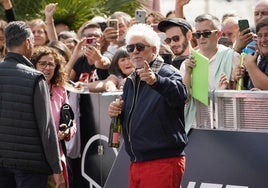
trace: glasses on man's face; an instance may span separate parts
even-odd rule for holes
[[[213,32],[214,33],[218,31],[216,30],[211,30],[213,31],[209,31],[199,32],[199,31],[192,34],[194,38],[198,39],[202,36],[205,38],[209,38]]]
[[[164,40],[166,44],[170,44],[172,41],[177,42],[180,40],[180,36],[176,35],[174,36],[170,37],[172,38],[167,38]]]
[[[45,69],[48,65],[50,69],[55,69],[56,68],[56,64],[51,62],[43,61],[39,61],[38,64],[41,69]]]
[[[149,48],[149,45],[146,45],[142,43],[138,43],[134,44],[131,44],[126,46],[127,52],[129,53],[133,52],[136,47],[136,50],[140,52],[145,50],[145,47],[148,46]]]

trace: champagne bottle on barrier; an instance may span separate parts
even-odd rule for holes
[[[110,127],[109,138],[108,146],[110,147],[119,148],[120,144],[121,127],[122,126],[121,124],[120,115],[116,116],[118,117],[113,117],[111,121]],[[119,102],[120,100],[121,99],[116,99],[116,102]]]

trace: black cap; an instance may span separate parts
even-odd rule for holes
[[[158,24],[158,28],[161,32],[165,32],[168,27],[173,26],[177,26],[186,28],[188,30],[192,31],[192,27],[191,26],[185,19],[179,18],[170,18],[172,19],[167,19],[162,21]]]

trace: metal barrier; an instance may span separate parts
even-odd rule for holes
[[[210,105],[206,106],[197,101],[197,107],[196,120],[193,127],[198,128],[213,128],[217,129],[246,130],[255,130],[268,131],[268,91],[248,91],[226,90],[215,90],[214,92],[210,92],[209,97],[209,104]]]
[[[75,187],[85,187],[84,184],[88,187],[112,187],[109,181],[105,186],[106,179],[110,173],[113,181],[119,179],[115,179],[111,170],[114,167],[115,175],[121,180],[116,183],[123,183],[127,184],[127,178],[123,178],[127,173],[129,161],[127,154],[123,154],[124,160],[118,158],[120,169],[113,165],[118,153],[113,148],[109,148],[107,143],[109,130],[109,125],[111,120],[108,114],[108,106],[117,96],[123,93],[88,93],[85,92],[80,94],[80,104],[83,104],[84,113],[80,113],[80,122],[84,122],[80,126],[82,158],[77,158],[75,164],[81,164],[81,170],[74,171]],[[229,129],[238,134],[240,129],[259,130],[268,132],[268,91],[246,91],[224,90],[218,90],[209,93],[209,107],[197,102],[197,107],[196,120],[193,128],[214,129]],[[203,132],[219,132],[214,130],[200,130]],[[199,149],[203,152],[203,147],[209,147],[203,144]],[[268,152],[260,150],[255,150],[258,152],[264,152],[263,157]],[[188,148],[196,151],[196,146],[192,148],[188,144]],[[203,156],[198,153],[196,154],[187,156]],[[206,140],[207,134],[201,137]],[[219,136],[214,137],[210,137],[209,141]],[[194,160],[189,158],[189,164]],[[127,187],[122,185],[113,187]],[[231,152],[235,155],[240,152]],[[252,138],[250,138],[249,143],[252,143]],[[240,145],[240,138],[237,143]],[[188,140],[192,141],[192,137]],[[191,170],[189,172],[197,172]],[[241,143],[244,144],[244,139]],[[220,142],[215,142],[217,145]],[[203,164],[198,161],[198,164]],[[197,141],[197,144],[201,142]],[[203,167],[199,169],[205,169]],[[203,159],[208,157],[203,157]],[[203,175],[205,175],[202,170]]]

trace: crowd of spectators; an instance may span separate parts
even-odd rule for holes
[[[118,11],[104,17],[97,16],[87,21],[76,31],[72,31],[68,25],[54,24],[54,15],[57,10],[58,3],[50,3],[45,8],[44,20],[39,18],[25,22],[29,25],[34,37],[34,51],[33,56],[29,58],[35,68],[43,73],[48,83],[50,92],[52,110],[54,117],[59,118],[59,106],[65,103],[80,104],[78,109],[74,107],[76,126],[66,132],[58,132],[58,119],[54,120],[59,139],[68,141],[76,136],[76,127],[86,127],[83,132],[79,132],[79,141],[82,149],[89,138],[86,132],[90,132],[90,121],[86,115],[90,110],[89,97],[85,92],[122,92],[126,80],[137,68],[129,55],[130,50],[126,46],[125,38],[128,31],[134,25],[138,24],[137,20],[126,12]],[[197,15],[192,26],[184,13],[184,6],[191,4],[190,0],[176,0],[174,9],[164,15],[160,12],[160,6],[159,1],[149,1],[146,10],[145,24],[150,25],[160,39],[159,58],[163,59],[166,64],[170,64],[179,70],[188,93],[187,101],[191,103],[193,99],[191,95],[192,83],[192,71],[197,64],[191,53],[194,50],[207,58],[209,63],[208,67],[208,91],[219,89],[236,89],[240,79],[244,79],[243,89],[250,90],[268,90],[268,36],[268,0],[260,0],[256,3],[254,13],[255,27],[240,31],[238,21],[243,18],[236,14],[228,12],[221,18],[208,14]],[[0,58],[3,62],[7,53],[4,34],[7,24],[16,20],[15,11],[10,0],[1,0],[5,10],[6,19],[0,20]],[[81,155],[79,151],[75,156],[64,158],[70,172],[69,179],[65,176],[66,184],[71,187],[76,187],[76,180],[71,176],[81,164]],[[137,43],[134,49],[143,51],[145,47]],[[187,131],[190,129],[192,121],[189,125],[187,114],[185,116]],[[109,24],[111,20],[116,20],[117,27],[113,27]],[[61,145],[59,145],[61,157],[63,155]],[[68,91],[71,86],[76,93]],[[52,100],[56,95],[61,99]]]

